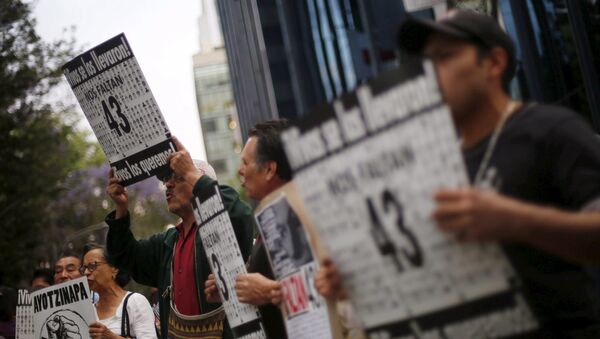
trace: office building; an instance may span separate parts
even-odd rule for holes
[[[201,5],[202,12],[199,19],[200,35],[200,52],[193,56],[194,76],[197,102],[205,147],[208,162],[213,166],[217,175],[219,182],[228,184],[235,187],[239,185],[237,170],[239,162],[239,155],[242,146],[240,131],[237,120],[237,115],[232,92],[226,53],[223,45],[223,41],[218,22],[219,18],[215,6],[215,0],[202,0]]]
[[[221,0],[218,4],[230,66],[232,82],[243,136],[254,123],[277,117],[296,118],[311,111],[315,106],[354,88],[363,81],[397,64],[395,45],[397,28],[408,15],[433,18],[439,16],[447,7],[460,7],[484,12],[497,18],[517,44],[518,72],[512,88],[515,97],[568,106],[582,113],[600,132],[600,89],[598,71],[600,64],[600,1],[590,0],[571,1],[561,0],[462,0],[448,1],[433,8],[427,8],[407,14],[402,0],[308,0],[290,1],[272,0],[250,1]]]

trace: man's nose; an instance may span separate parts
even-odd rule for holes
[[[175,184],[173,183],[176,181],[172,178],[168,179],[165,183],[165,187],[169,188],[173,188]]]

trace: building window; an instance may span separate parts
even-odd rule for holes
[[[203,131],[207,133],[217,132],[217,124],[216,119],[207,119],[202,122]]]
[[[227,173],[228,171],[227,161],[225,160],[215,160],[211,162],[211,164],[216,173]]]

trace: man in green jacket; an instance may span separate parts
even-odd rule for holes
[[[161,179],[166,186],[166,198],[169,211],[181,218],[181,222],[175,227],[152,236],[146,240],[136,240],[130,229],[130,218],[127,191],[111,171],[107,192],[116,205],[116,210],[110,213],[105,220],[109,227],[107,238],[107,248],[111,264],[130,273],[136,282],[159,288],[159,300],[161,331],[161,338],[170,338],[169,319],[172,306],[183,316],[195,316],[208,313],[218,308],[219,304],[207,303],[202,287],[211,271],[202,242],[198,237],[198,229],[191,204],[192,197],[216,184],[215,177],[211,178],[208,173],[213,170],[208,166],[204,167],[194,163],[186,149],[173,137],[178,150],[169,156],[169,164],[173,171],[171,175]],[[236,191],[227,186],[219,186],[225,207],[229,214],[244,261],[248,258],[252,245],[252,236],[254,221],[251,208],[241,201]],[[224,337],[231,337],[229,326],[225,325]]]

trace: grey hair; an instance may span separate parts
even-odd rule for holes
[[[208,162],[201,160],[197,159],[193,159],[193,162],[196,168],[202,171],[203,171],[203,173],[209,177],[214,180],[218,180],[215,172],[213,168]]]

